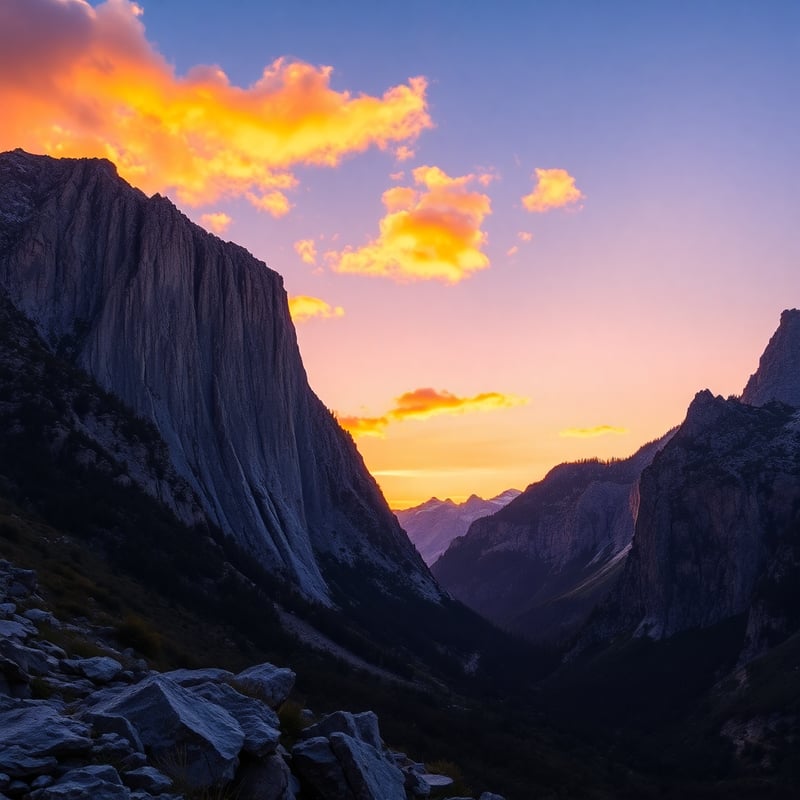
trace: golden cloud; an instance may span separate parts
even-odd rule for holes
[[[517,235],[518,239],[523,242],[527,243],[531,242],[533,238],[533,234],[531,232],[523,231],[519,231]]]
[[[213,212],[202,214],[200,219],[202,224],[209,230],[219,235],[223,235],[232,222],[232,218],[227,214],[223,212]]]
[[[519,250],[519,246],[515,245],[512,245],[506,252],[506,256],[508,257],[512,257],[518,254]]]
[[[584,428],[574,427],[565,429],[559,432],[559,437],[584,438],[591,438],[610,434],[617,435],[622,435],[628,433],[628,429],[609,425],[600,425],[592,427]]]
[[[129,0],[107,0],[93,7],[85,0],[4,0],[0,5],[0,107],[4,118],[0,130],[0,150],[19,147],[60,156],[99,156],[114,160],[122,176],[148,193],[175,191],[179,200],[190,205],[205,205],[227,196],[243,196],[269,213],[281,216],[291,208],[285,193],[297,183],[292,171],[298,165],[334,167],[347,155],[375,147],[396,152],[432,125],[427,109],[426,80],[418,76],[375,97],[331,89],[332,68],[281,58],[264,68],[261,78],[249,87],[234,86],[219,66],[197,66],[181,77],[146,38],[141,8]]]
[[[530,212],[543,213],[554,209],[572,205],[583,199],[584,195],[575,185],[575,179],[565,169],[544,169],[536,168],[534,174],[537,183],[531,193],[521,198],[524,208]]]
[[[403,394],[396,398],[394,407],[380,417],[337,417],[339,424],[354,436],[367,435],[382,436],[390,423],[413,419],[424,419],[443,414],[459,414],[480,411],[486,411],[522,405],[528,402],[527,398],[493,392],[481,393],[471,397],[460,397],[449,392],[436,390],[432,388],[420,388]]]
[[[289,298],[289,305],[290,313],[294,322],[298,324],[313,318],[320,318],[325,319],[336,318],[344,316],[344,309],[340,306],[332,306],[322,299],[310,296],[298,295]]]
[[[294,242],[294,248],[296,252],[300,257],[303,262],[312,266],[316,264],[317,256],[317,250],[316,245],[313,239],[304,239]]]
[[[470,189],[470,184],[479,180],[479,176],[470,174],[453,178],[437,167],[421,166],[412,171],[415,187],[401,186],[389,188],[381,197],[387,212],[380,222],[380,235],[360,249],[347,248],[326,253],[326,259],[334,271],[384,277],[400,282],[420,280],[437,280],[454,284],[489,266],[489,259],[482,250],[488,238],[481,228],[484,218],[491,213],[491,200],[486,194]]]

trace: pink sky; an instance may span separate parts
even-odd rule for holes
[[[165,192],[197,223],[243,245],[284,276],[311,386],[352,430],[366,461],[394,508],[415,504],[432,495],[461,499],[528,485],[564,459],[623,456],[680,422],[694,393],[705,387],[724,395],[741,392],[784,308],[797,306],[800,287],[797,184],[800,77],[800,9],[794,2],[629,2],[557,4],[514,2],[475,5],[468,16],[455,1],[405,3],[402,15],[375,3],[235,4],[62,0],[7,0],[0,8],[0,146],[41,152],[112,157],[128,180],[149,192]]]

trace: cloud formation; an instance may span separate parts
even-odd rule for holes
[[[482,250],[488,238],[481,228],[484,218],[491,213],[491,202],[489,196],[469,186],[480,181],[480,175],[469,174],[452,178],[436,166],[419,166],[412,173],[415,186],[395,186],[384,192],[382,199],[387,212],[380,222],[380,232],[377,238],[358,250],[348,246],[343,251],[326,253],[326,258],[334,271],[390,278],[398,282],[433,280],[454,284],[489,266],[489,259]]]
[[[527,403],[527,398],[493,392],[481,393],[471,397],[460,397],[449,392],[436,390],[432,388],[420,388],[403,394],[396,398],[394,407],[380,417],[337,416],[339,424],[354,436],[368,435],[382,437],[389,424],[410,419],[424,419],[443,414],[458,414],[479,411],[486,411],[520,405]]]
[[[232,222],[232,218],[224,212],[212,212],[202,214],[200,219],[203,226],[218,235],[222,235],[228,228]]]
[[[299,324],[313,318],[320,318],[325,319],[336,318],[344,316],[344,309],[340,306],[332,306],[322,299],[310,296],[298,295],[289,298],[289,307],[292,318],[295,323]]]
[[[582,191],[576,187],[574,178],[565,169],[547,169],[535,168],[534,175],[536,185],[531,193],[522,197],[521,200],[524,208],[530,212],[543,213],[555,209],[573,205],[586,197]]]
[[[302,239],[294,242],[294,249],[303,262],[312,266],[316,265],[317,257],[317,250],[316,245],[313,239]]]
[[[292,170],[299,165],[334,167],[347,155],[375,147],[395,153],[432,125],[427,109],[426,80],[418,76],[375,97],[331,89],[332,68],[281,58],[266,66],[260,79],[248,87],[233,86],[221,67],[201,65],[180,76],[146,38],[141,7],[130,0],[107,0],[93,7],[85,0],[4,0],[0,5],[0,107],[4,118],[0,130],[0,149],[19,147],[58,156],[99,156],[114,160],[122,176],[148,193],[174,191],[181,202],[191,205],[209,204],[227,196],[245,196],[258,207],[279,217],[291,208],[286,194],[297,182]]]
[[[580,438],[591,438],[606,435],[622,435],[628,433],[628,428],[606,425],[599,425],[597,426],[585,428],[575,427],[565,429],[559,432],[559,437]]]

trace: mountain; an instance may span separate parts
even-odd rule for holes
[[[443,501],[435,497],[418,506],[402,510],[395,511],[395,515],[426,563],[430,566],[443,554],[452,540],[464,534],[472,522],[481,517],[487,516],[499,510],[520,494],[520,490],[510,489],[490,499],[486,500],[473,494],[465,502],[458,504],[448,498]]]
[[[269,572],[287,579],[309,597],[330,605],[343,585],[342,571],[356,573],[390,593],[395,590],[436,601],[440,595],[434,580],[388,508],[353,443],[308,386],[280,276],[238,246],[224,242],[193,224],[162,196],[149,198],[120,179],[110,161],[91,159],[54,159],[16,151],[0,155],[0,291],[32,324],[47,349],[80,369],[151,424],[166,444],[171,466],[195,497],[208,522],[222,530]],[[141,486],[177,510],[181,500],[148,479]]]
[[[772,400],[777,400],[795,407],[800,407],[800,309],[784,310],[781,316],[779,327],[769,342],[760,360],[758,369],[749,379],[741,397],[742,402],[752,405],[762,406]]]
[[[638,477],[668,439],[668,435],[643,447],[630,458],[606,463],[595,460],[559,465],[496,514],[473,522],[465,536],[455,540],[433,567],[434,575],[452,595],[506,629],[536,640],[557,640],[576,630],[607,591],[622,566],[631,544],[639,504]]]
[[[740,400],[716,397],[706,389],[696,395],[679,430],[642,476],[640,510],[632,550],[619,582],[584,635],[590,639],[606,640],[624,634],[660,640],[691,629],[707,629],[733,618],[741,618],[746,636],[741,646],[742,658],[751,658],[780,642],[800,627],[800,516],[800,372],[800,311],[784,311],[778,330],[768,344],[756,373],[749,380]]]

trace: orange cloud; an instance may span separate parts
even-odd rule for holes
[[[380,235],[360,249],[347,248],[326,253],[326,258],[333,269],[339,272],[385,277],[401,282],[420,280],[437,280],[454,284],[489,266],[489,259],[483,251],[487,238],[481,228],[484,218],[491,213],[491,201],[487,195],[470,189],[470,184],[478,180],[478,176],[470,174],[453,178],[437,167],[421,166],[412,171],[415,187],[392,187],[381,196],[387,212],[380,222]]]
[[[568,428],[559,432],[559,437],[584,438],[589,438],[611,434],[618,435],[622,435],[628,433],[628,429],[609,425],[599,425],[594,427],[584,428],[577,428],[579,427]]]
[[[402,145],[395,149],[395,156],[397,160],[401,162],[412,159],[415,155],[415,151],[407,145]]]
[[[511,246],[506,252],[506,256],[508,257],[512,257],[519,253],[519,247],[516,245]]]
[[[521,198],[524,208],[530,212],[543,213],[553,209],[565,207],[576,203],[586,196],[575,186],[575,179],[564,169],[544,169],[536,168],[534,175],[537,182],[532,192]]]
[[[234,86],[219,66],[197,66],[181,77],[146,38],[141,8],[129,0],[107,0],[94,7],[84,0],[4,0],[0,5],[0,149],[19,147],[60,156],[98,156],[113,159],[122,175],[147,193],[175,191],[181,203],[205,205],[227,196],[245,196],[256,206],[278,216],[291,208],[285,193],[297,183],[292,170],[299,165],[334,167],[347,155],[373,147],[395,151],[433,125],[427,110],[426,80],[418,76],[377,96],[335,91],[330,86],[332,68],[280,58],[264,68],[261,78],[249,87]]]
[[[443,414],[458,414],[477,411],[485,411],[515,406],[527,403],[527,398],[493,392],[483,393],[467,398],[457,396],[447,391],[438,391],[432,388],[420,388],[401,395],[395,399],[395,406],[380,417],[338,417],[339,424],[354,436],[366,435],[383,436],[386,427],[393,422],[401,422],[408,419],[424,419]]]
[[[517,235],[518,239],[523,242],[527,243],[531,242],[533,238],[533,234],[529,232],[525,231],[520,231]]]
[[[315,243],[313,239],[304,239],[294,242],[294,248],[296,252],[300,257],[303,262],[312,266],[316,264],[317,256],[317,251]]]
[[[289,305],[290,313],[294,322],[299,324],[313,318],[320,318],[325,319],[336,318],[344,316],[344,309],[340,306],[332,306],[322,299],[310,296],[300,296],[289,297]]]
[[[201,215],[201,223],[209,230],[219,235],[223,235],[232,222],[232,218],[227,214],[223,212],[213,212],[211,213],[205,213]]]

